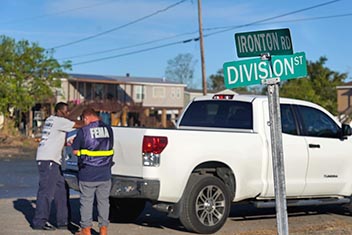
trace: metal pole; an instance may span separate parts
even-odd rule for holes
[[[204,47],[203,39],[202,22],[202,15],[201,4],[201,0],[198,0],[198,15],[199,31],[200,47],[201,59],[202,77],[203,95],[206,95],[207,93],[206,73],[205,66]]]
[[[272,160],[273,172],[275,195],[277,227],[278,235],[289,235],[288,226],[288,220],[286,198],[285,174],[284,167],[283,149],[282,140],[282,132],[280,112],[279,91],[278,85],[281,79],[277,78],[272,78],[274,79],[269,79],[263,82],[267,84],[268,98],[269,111],[270,123],[271,141],[272,153]]]

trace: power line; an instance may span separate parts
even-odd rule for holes
[[[126,27],[141,21],[156,15],[160,13],[164,12],[188,0],[182,0],[177,2],[162,9],[155,11],[155,12],[137,19],[130,22],[114,28],[95,34],[78,40],[67,43],[53,47],[47,50],[60,48],[79,43],[85,41],[104,35],[112,32]]]
[[[86,61],[80,62],[71,65],[78,65],[90,63],[99,61],[111,59],[115,58],[129,55],[139,53],[148,51],[161,48],[170,46],[182,43],[185,41],[180,41],[176,42],[168,43],[166,44],[149,48],[139,50],[130,52],[117,55],[100,58]]]
[[[272,17],[264,18],[266,19],[259,20],[246,24],[238,26],[232,26],[227,29],[222,30],[212,33],[203,36],[205,37],[220,33],[235,29],[236,28],[246,27],[268,21],[294,14],[309,10],[327,5],[340,1],[341,0],[334,0],[332,1],[331,1],[319,4],[309,7],[286,13]]]
[[[236,28],[240,28],[264,23],[264,22],[269,21],[280,18],[290,15],[309,10],[331,4],[341,0],[333,0],[335,1],[331,1],[320,4],[294,11],[267,18],[249,23],[241,25],[235,26],[230,26],[223,30],[220,30],[213,33],[211,33],[204,35],[204,37],[208,37],[217,34],[229,31]],[[192,38],[180,41],[164,44],[162,45],[149,48],[133,51],[126,53],[116,55],[89,60],[72,64],[74,67],[74,65],[78,65],[101,61],[120,57],[135,54],[152,50],[170,46],[178,44],[188,43],[194,41],[198,41],[200,37],[194,37],[196,38]],[[352,15],[352,14],[344,14],[347,15]]]
[[[72,56],[60,58],[57,59],[60,60],[64,60],[77,58],[95,55],[109,53],[113,51],[117,51],[146,45],[151,44],[158,42],[163,41],[170,39],[175,38],[186,35],[198,33],[198,31],[195,31],[191,32],[183,33],[172,36],[154,40],[139,43],[121,47],[114,48],[88,53]],[[343,14],[324,16],[311,17],[295,19],[288,20],[276,21],[258,23],[255,25],[260,25],[278,23],[284,23],[295,22],[304,21],[317,20],[343,17],[352,16],[352,13],[345,13],[347,14]],[[222,29],[226,29],[234,27],[242,27],[240,26],[221,26],[217,27],[213,27],[203,28],[204,31],[209,31]],[[197,38],[193,39],[183,40],[182,43],[190,42],[198,39]]]
[[[166,37],[159,39],[149,41],[140,43],[134,44],[127,46],[120,47],[104,50],[88,53],[78,55],[69,57],[61,58],[58,59],[61,60],[76,58],[82,57],[95,55],[100,54],[109,53],[113,51],[115,51],[132,48],[146,45],[151,44],[162,41],[168,40],[174,38],[180,37],[186,35],[197,33],[199,31],[195,31],[191,32],[179,34],[172,36]]]
[[[286,20],[276,21],[267,22],[257,23],[256,25],[270,24],[277,23],[284,23],[295,22],[304,21],[317,20],[326,19],[343,17],[352,16],[352,13],[345,13],[347,14],[343,14],[324,16],[310,17],[295,19]],[[235,27],[239,27],[237,26],[221,26],[219,27],[214,27],[204,28],[204,30],[210,30],[225,29]]]

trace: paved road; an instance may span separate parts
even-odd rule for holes
[[[35,205],[35,196],[37,188],[37,171],[34,159],[0,158],[0,170],[1,174],[0,181],[0,235],[49,234],[55,235],[66,234],[73,234],[69,231],[65,231],[43,232],[30,229],[29,224],[33,217]],[[293,208],[289,208],[289,226],[290,234],[299,235],[352,235],[352,216],[345,208],[338,206],[329,206],[327,207],[315,207]],[[249,205],[233,205],[231,213],[224,227],[216,234],[221,235],[273,235],[277,233],[276,226],[275,211],[272,209],[257,209]],[[125,224],[112,223],[109,228],[109,234],[150,235],[155,235],[168,234],[172,235],[183,234],[192,234],[186,232],[178,220],[169,218],[162,213],[155,211],[148,205],[142,215],[135,223]],[[72,209],[72,221],[77,225],[79,220],[79,199],[77,194],[72,194],[70,201]],[[95,221],[94,228],[98,232],[97,224]],[[55,221],[54,215],[50,220]]]
[[[0,181],[0,198],[30,197],[36,196],[36,192],[38,183],[38,176],[34,159],[12,158],[2,158],[0,161],[0,170],[1,174]]]

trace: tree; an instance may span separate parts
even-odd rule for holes
[[[197,61],[193,59],[193,55],[189,53],[185,53],[187,54],[180,54],[175,57],[175,58],[168,60],[166,69],[165,73],[165,77],[170,80],[176,82],[187,84],[188,87],[192,87],[193,85],[194,68]]]
[[[212,90],[217,91],[223,90],[225,89],[224,78],[223,69],[219,69],[216,74],[212,75],[210,75],[209,80],[209,88],[210,86]],[[231,89],[238,93],[255,93],[254,89],[252,92],[251,88],[244,87],[241,87],[237,88]]]
[[[219,69],[216,74],[214,74],[210,75],[209,80],[210,78],[210,86],[212,90],[221,90],[225,89],[224,80],[224,78],[223,69]]]
[[[308,62],[307,65],[308,78],[295,79],[286,81],[282,83],[280,90],[280,96],[301,99],[310,101],[318,104],[322,106],[332,113],[337,115],[337,103],[336,86],[343,84],[343,83],[347,77],[347,73],[340,73],[331,70],[325,66],[325,62],[327,61],[327,57],[320,57],[318,61],[314,62]]]
[[[22,112],[27,112],[37,103],[45,101],[53,97],[54,88],[60,87],[60,78],[67,76],[63,71],[71,68],[70,62],[64,62],[63,64],[59,64],[53,57],[53,51],[48,51],[42,48],[36,43],[31,43],[26,40],[22,40],[17,42],[15,40],[1,34],[0,39],[0,96],[1,100],[0,105],[0,112],[5,116],[5,124],[10,115],[10,108]]]

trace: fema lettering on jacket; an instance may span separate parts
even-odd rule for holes
[[[110,136],[108,131],[106,127],[93,127],[95,128],[90,128],[90,135],[92,139],[105,138],[109,138]]]

